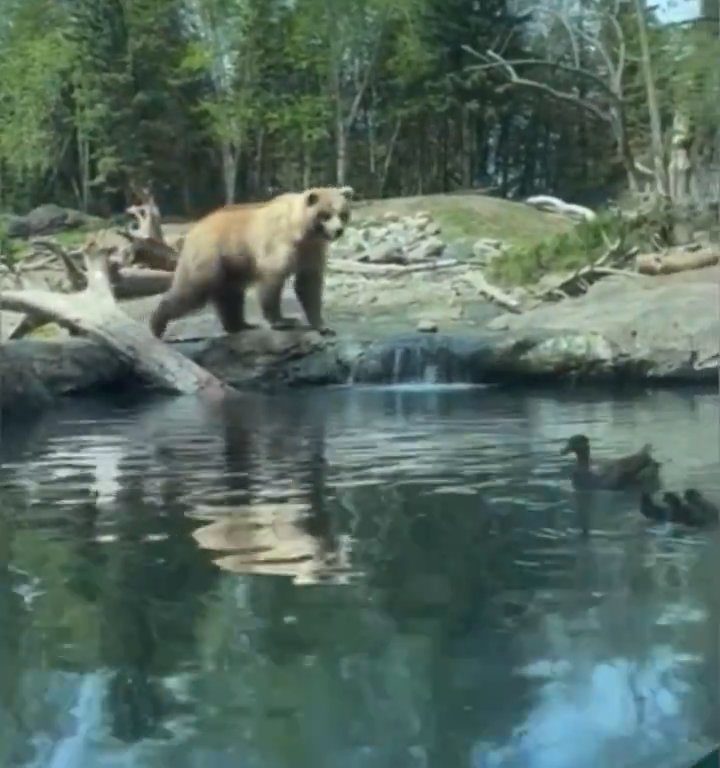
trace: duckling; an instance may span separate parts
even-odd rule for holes
[[[670,518],[669,508],[655,502],[651,494],[643,490],[640,499],[640,513],[646,518],[655,522],[667,522]]]
[[[690,511],[687,505],[683,503],[679,495],[674,492],[667,491],[663,495],[663,499],[667,506],[669,513],[669,518],[671,522],[687,525],[692,525]]]
[[[645,490],[656,490],[659,486],[659,463],[650,456],[651,445],[647,444],[635,453],[617,459],[606,461],[595,471],[590,466],[590,450],[589,439],[583,434],[578,434],[571,437],[561,452],[561,456],[573,452],[576,457],[576,465],[573,471],[572,480],[575,489],[597,489],[618,490],[641,487]]]
[[[718,523],[720,516],[720,511],[717,505],[707,499],[696,489],[692,488],[687,488],[684,493],[684,498],[690,513],[691,518],[696,525],[713,525]]]

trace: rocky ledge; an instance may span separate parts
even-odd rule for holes
[[[450,332],[393,331],[354,324],[362,333],[344,330],[334,339],[303,331],[274,332],[261,329],[225,337],[209,315],[190,318],[168,341],[219,377],[241,388],[267,388],[310,385],[410,382],[521,383],[528,382],[575,383],[716,384],[718,377],[720,326],[718,319],[718,268],[664,278],[610,278],[599,283],[581,298],[543,306],[519,315],[501,315],[479,327],[452,328]],[[0,349],[2,409],[13,410],[20,404],[35,408],[55,396],[116,385],[125,387],[133,381],[129,371],[108,351],[87,340],[72,338],[53,340],[26,340],[7,343]]]

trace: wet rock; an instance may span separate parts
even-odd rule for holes
[[[425,319],[419,321],[416,327],[417,331],[423,333],[436,333],[438,330],[438,325],[434,321]]]
[[[67,338],[55,341],[28,339],[7,342],[0,346],[0,409],[5,413],[20,410],[30,412],[48,405],[56,396],[115,385],[130,375],[127,367],[117,359],[112,351],[89,340],[77,338]]]

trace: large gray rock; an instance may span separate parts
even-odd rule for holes
[[[520,315],[503,315],[490,322],[487,328],[517,337],[525,334],[572,335],[592,339],[602,338],[614,351],[614,368],[627,371],[634,369],[644,379],[703,379],[717,377],[720,336],[720,323],[718,319],[718,285],[720,270],[713,268],[664,277],[609,277],[593,285],[585,296],[553,304],[546,304]]]
[[[25,238],[46,235],[80,227],[98,221],[78,211],[64,208],[54,204],[45,204],[37,207],[24,216],[9,216],[6,221],[6,229],[9,236],[16,238]]]
[[[58,396],[115,385],[131,374],[111,351],[88,340],[77,338],[68,338],[56,341],[26,339],[0,344],[0,410],[5,416],[20,412],[27,414],[44,408]]]

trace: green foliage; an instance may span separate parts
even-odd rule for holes
[[[552,88],[581,95],[607,108],[597,82],[607,78],[605,55],[618,55],[620,29],[627,54],[623,76],[625,117],[631,151],[648,165],[648,109],[638,54],[637,24],[631,4],[621,4],[617,24],[608,22],[605,0],[590,0],[564,23],[555,18],[544,31],[529,25],[509,0],[311,0],[67,0],[0,0],[0,201],[5,208],[22,209],[51,200],[105,214],[124,209],[137,185],[151,183],[165,213],[192,213],[217,205],[228,192],[242,199],[263,197],[269,185],[296,188],[305,183],[335,183],[344,167],[346,180],[365,196],[427,194],[478,185],[497,187],[503,195],[522,196],[541,191],[573,200],[586,191],[625,179],[610,126],[567,103],[560,104],[538,89],[509,87],[501,69],[481,69],[467,47],[480,52],[497,48],[510,60],[536,55],[571,64],[575,58],[590,75],[549,67],[520,67],[520,72]],[[662,27],[649,12],[648,27],[666,137],[677,107],[690,117],[695,136],[709,144],[717,123],[720,40],[709,30]],[[569,40],[566,23],[577,25],[585,18],[584,32]],[[589,39],[598,22],[603,50]],[[463,211],[450,228],[464,233]]]
[[[491,272],[494,279],[505,285],[522,285],[536,283],[545,273],[570,271],[595,262],[608,248],[608,243],[619,241],[626,247],[649,247],[653,236],[657,233],[659,223],[653,216],[634,220],[619,215],[617,211],[604,210],[600,213],[595,221],[590,222],[582,221],[569,231],[561,233],[529,246],[512,248],[507,254],[493,262]]]

